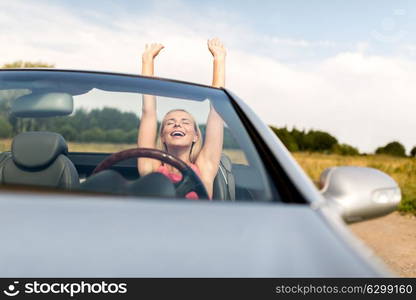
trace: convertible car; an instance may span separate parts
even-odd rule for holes
[[[378,170],[358,167],[333,167],[322,172],[319,191],[272,131],[250,109],[245,103],[229,90],[172,80],[114,73],[43,69],[0,70],[0,234],[2,241],[0,252],[0,276],[5,277],[364,277],[393,276],[380,260],[350,233],[346,224],[384,215],[394,210],[401,197],[400,189],[393,179]],[[194,115],[203,133],[211,104],[225,121],[223,152],[211,200],[197,175],[183,161],[161,150],[137,148],[137,130],[140,122],[142,95],[154,95],[157,99],[159,123],[166,111],[182,107]],[[161,173],[139,176],[136,159],[145,157],[159,160],[174,167],[182,173],[182,180],[174,184]],[[198,193],[200,200],[190,200],[183,197],[192,190]]]

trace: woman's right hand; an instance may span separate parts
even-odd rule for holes
[[[142,55],[142,72],[141,74],[145,76],[153,76],[154,74],[154,59],[164,47],[162,44],[158,43],[154,43],[150,44],[145,44],[145,49]]]
[[[162,44],[158,43],[154,43],[150,44],[147,44],[145,45],[145,49],[142,55],[143,62],[144,61],[152,61],[159,53],[164,47]]]
[[[155,148],[155,142],[157,135],[157,124],[156,101],[156,96],[149,94],[143,94],[142,109],[142,114],[138,133],[137,146],[140,148]],[[153,43],[151,44],[146,44],[145,49],[142,55],[142,75],[147,76],[154,76],[154,59],[164,47],[161,43]],[[143,176],[155,171],[160,165],[160,161],[146,158],[140,158],[137,163],[139,174]]]

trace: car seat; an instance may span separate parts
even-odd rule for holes
[[[223,153],[220,160],[219,169],[213,183],[213,199],[216,199],[226,201],[235,201],[235,180],[234,176],[232,172],[232,163],[229,157]]]
[[[63,137],[57,133],[47,132],[25,132],[18,135],[13,139],[11,152],[2,153],[0,163],[0,184],[7,184],[33,185],[69,189],[73,189],[79,185],[79,177],[75,167],[67,156],[67,145]]]

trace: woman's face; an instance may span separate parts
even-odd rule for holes
[[[162,142],[169,146],[173,146],[188,147],[198,140],[198,136],[194,126],[193,118],[186,112],[182,111],[174,111],[167,114],[163,120],[164,124],[163,130],[161,136]]]

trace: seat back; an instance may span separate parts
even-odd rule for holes
[[[0,162],[0,183],[7,184],[33,185],[69,189],[73,189],[79,185],[79,176],[73,164],[67,157],[67,146],[63,137],[57,133],[47,132],[26,132],[18,135],[13,139],[11,153],[7,154],[7,152],[3,154],[3,158]]]
[[[219,168],[213,184],[213,199],[217,199],[225,201],[235,201],[235,180],[234,176],[232,172],[232,163],[229,157],[223,153],[221,157]]]

